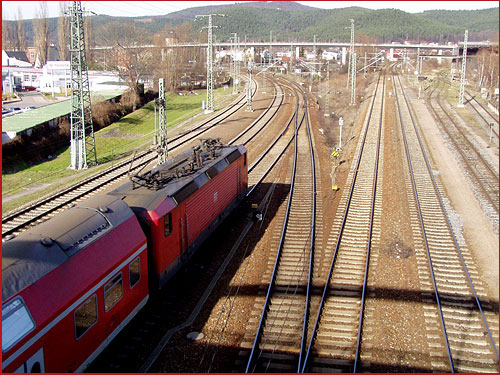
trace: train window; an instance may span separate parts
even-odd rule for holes
[[[23,300],[19,296],[2,306],[2,351],[4,352],[12,347],[16,343],[24,337],[35,328],[34,322]]]
[[[121,298],[123,296],[122,277],[121,272],[116,276],[105,286],[104,291],[105,311],[109,311]]]
[[[76,310],[74,315],[75,325],[75,331],[76,339],[78,339],[91,327],[97,322],[97,299],[96,295],[93,295],[82,305]]]
[[[172,214],[170,213],[164,217],[164,232],[165,237],[166,237],[171,234],[172,230]]]
[[[247,164],[247,155],[245,152],[244,157],[244,166],[248,165]]]
[[[134,261],[130,263],[129,268],[129,282],[131,290],[139,281],[140,279],[140,259],[138,256]]]

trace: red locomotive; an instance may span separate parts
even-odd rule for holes
[[[247,170],[246,149],[242,146],[223,146],[219,142],[208,140],[201,146],[179,156],[145,174],[131,177],[131,181],[108,194],[94,196],[3,244],[2,259],[2,372],[82,372],[148,301],[150,287],[162,287],[188,259],[217,226],[244,197],[247,187]]]

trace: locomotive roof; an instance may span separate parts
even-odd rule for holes
[[[4,243],[2,247],[2,302],[50,272],[105,234],[132,216],[132,212],[126,204],[116,197],[105,195],[96,195],[67,210],[53,218],[35,227]]]
[[[167,197],[171,199],[174,206],[179,204],[186,199],[242,155],[247,150],[242,146],[220,146],[214,151],[199,149],[198,153],[202,161],[201,165],[193,165],[195,158],[194,149],[188,150],[163,164],[154,168],[140,180],[132,180],[109,193],[123,199],[135,212],[154,211]]]

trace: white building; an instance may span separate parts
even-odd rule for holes
[[[306,51],[305,54],[306,60],[315,60],[315,59],[316,53],[315,55],[314,51]]]
[[[333,60],[338,60],[340,56],[340,52],[336,51],[323,51],[322,55],[322,59],[330,61]]]
[[[8,51],[2,50],[2,66],[25,67],[32,67],[32,65],[29,61],[24,51]]]
[[[25,87],[33,87],[42,93],[66,94],[66,88],[68,88],[68,94],[71,87],[71,74],[69,61],[49,61],[42,69],[19,67],[2,67],[2,72],[4,93],[9,93],[9,87],[14,87],[19,90]],[[90,91],[97,91],[113,89],[127,89],[125,82],[119,76],[117,72],[105,71],[89,71],[89,85]]]

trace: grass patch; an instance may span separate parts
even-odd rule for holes
[[[6,213],[24,204],[37,199],[65,186],[70,185],[86,177],[110,166],[120,158],[127,156],[136,149],[145,149],[151,145],[154,131],[154,105],[153,100],[141,108],[107,127],[95,133],[96,148],[99,165],[86,170],[76,171],[69,169],[70,161],[70,146],[66,147],[58,151],[55,158],[30,167],[23,166],[22,171],[11,174],[2,174],[2,195],[23,193],[25,189],[34,188],[39,184],[52,184],[49,188],[43,189],[2,204],[2,213]],[[200,113],[202,100],[206,100],[206,90],[197,90],[198,95],[190,95],[182,96],[172,93],[166,93],[167,111],[167,128],[171,128]],[[214,91],[215,100],[218,101],[231,95],[229,90],[225,92],[222,87]],[[200,118],[208,116],[203,114]]]

